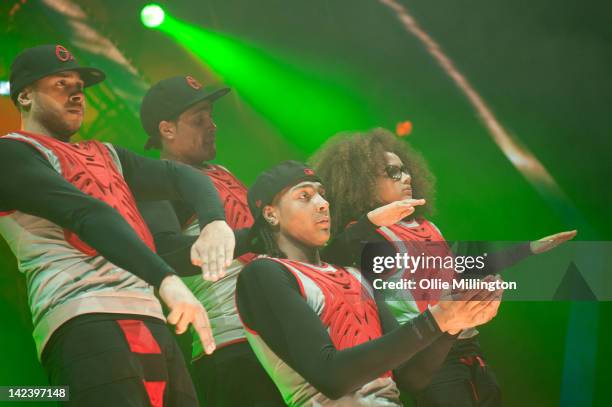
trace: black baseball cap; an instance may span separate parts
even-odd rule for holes
[[[255,232],[263,221],[263,215],[262,211],[265,206],[271,204],[277,194],[286,188],[305,181],[321,182],[320,178],[315,174],[314,170],[302,163],[297,161],[289,160],[281,163],[261,173],[249,189],[247,195],[249,208],[254,219],[254,224],[250,231]],[[252,232],[251,236],[255,236]]]
[[[80,66],[76,59],[64,46],[56,44],[48,44],[26,49],[16,56],[11,66],[10,81],[10,96],[14,103],[17,104],[17,97],[23,88],[44,77],[57,73],[67,71],[75,71],[79,73],[84,83],[84,87],[92,86],[104,80],[106,76],[102,70],[96,68]]]
[[[212,102],[226,94],[231,90],[226,87],[218,88],[204,87],[195,79],[191,76],[176,76],[161,81],[151,87],[145,95],[142,102],[140,110],[140,117],[142,125],[149,136],[149,139],[145,145],[145,149],[159,146],[159,122],[166,120],[174,120],[183,112],[198,102],[205,100],[209,100]]]

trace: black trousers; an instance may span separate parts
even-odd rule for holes
[[[474,407],[478,406],[487,407],[494,407],[501,406],[501,390],[492,371],[485,361],[478,342],[475,338],[462,340],[458,340],[452,348],[444,363],[434,375],[430,384],[423,390],[416,394],[415,403],[417,407]]]
[[[151,406],[155,407],[184,406],[199,406],[196,393],[179,348],[164,322],[158,319],[139,315],[95,314],[85,314],[72,319],[60,327],[52,336],[43,353],[42,361],[51,385],[69,385],[70,401],[65,405],[94,407],[99,406]]]
[[[261,365],[247,342],[240,342],[217,349],[212,355],[204,356],[193,362],[193,376],[203,407],[216,407],[253,406],[262,407],[285,406],[282,397],[274,384]]]

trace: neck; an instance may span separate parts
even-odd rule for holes
[[[46,136],[51,137],[64,142],[70,142],[70,136],[65,136],[57,134],[49,129],[44,125],[38,121],[28,120],[28,118],[22,118],[21,125],[21,130],[23,131]]]
[[[193,161],[177,155],[167,150],[163,149],[162,149],[160,153],[160,158],[162,159],[175,161],[179,162],[199,168],[203,167],[207,164],[204,162],[193,162]]]
[[[288,259],[317,265],[321,265],[321,261],[318,247],[307,246],[302,243],[297,241],[289,236],[278,234],[277,243],[281,251],[286,254]]]

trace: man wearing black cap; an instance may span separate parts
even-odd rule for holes
[[[401,406],[398,388],[413,389],[426,383],[437,366],[442,363],[459,330],[487,322],[496,314],[501,291],[472,290],[462,293],[456,301],[442,301],[400,327],[384,302],[355,268],[344,268],[322,262],[319,253],[330,237],[330,215],[323,185],[313,170],[296,161],[286,161],[261,174],[248,191],[249,206],[255,221],[251,234],[262,241],[269,257],[255,259],[246,266],[239,276],[236,291],[236,300],[241,319],[245,326],[249,343],[283,395],[285,403],[292,406]]]
[[[34,338],[39,356],[52,385],[69,385],[71,403],[75,405],[197,405],[197,399],[178,347],[164,325],[164,316],[159,302],[152,292],[154,287],[170,310],[168,320],[180,334],[191,324],[200,335],[203,346],[209,354],[215,349],[205,310],[167,264],[156,255],[152,237],[135,204],[135,199],[182,199],[192,204],[204,228],[194,251],[195,262],[208,257],[210,252],[221,253],[220,262],[233,252],[233,234],[224,221],[224,214],[212,182],[187,166],[143,158],[121,148],[95,141],[69,143],[70,137],[81,128],[85,106],[83,88],[104,80],[104,73],[98,69],[81,67],[67,49],[60,45],[44,45],[25,50],[15,58],[11,68],[11,97],[21,113],[22,129],[0,138],[0,171],[6,175],[0,183],[0,231],[18,259],[20,271],[25,275],[34,328]]]
[[[255,256],[247,251],[246,228],[252,226],[252,218],[248,208],[246,187],[222,166],[206,163],[216,157],[215,135],[216,127],[212,117],[213,102],[229,92],[229,88],[211,89],[204,88],[191,76],[177,76],[163,80],[152,87],[144,97],[141,108],[141,121],[149,136],[146,148],[161,148],[161,158],[176,160],[190,165],[199,170],[211,179],[221,197],[225,210],[226,219],[231,228],[237,231],[236,258],[225,273],[213,260],[203,264],[201,269],[192,265],[189,249],[199,230],[199,225],[190,207],[180,202],[153,202],[139,203],[143,215],[153,233],[160,255],[182,275],[187,276],[184,280],[208,312],[217,349],[213,355],[207,355],[194,335],[192,353],[194,380],[203,404],[210,406],[259,405],[282,405],[282,400],[274,385],[263,370],[246,341],[244,331],[236,311],[234,297],[236,279],[242,268]]]

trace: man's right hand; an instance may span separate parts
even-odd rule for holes
[[[439,303],[435,305],[431,308],[431,312],[435,319],[441,331],[451,334],[455,334],[464,329],[471,328],[485,323],[491,320],[497,313],[501,300],[503,289],[491,291],[484,289],[477,290],[475,289],[452,293],[452,298],[446,299],[441,299]],[[493,282],[497,280],[502,280],[499,277],[487,276],[482,281]]]
[[[168,323],[176,326],[176,334],[183,334],[187,329],[189,324],[193,325],[200,338],[206,354],[212,354],[215,349],[215,343],[212,335],[211,326],[205,308],[195,297],[178,276],[174,275],[169,275],[163,279],[159,289],[159,294],[164,303],[169,307],[170,313],[167,318]]]
[[[415,212],[415,206],[423,205],[426,203],[425,199],[407,199],[405,200],[395,201],[386,205],[377,208],[371,211],[367,215],[369,220],[375,225],[380,227],[385,226],[390,226],[409,216]]]

